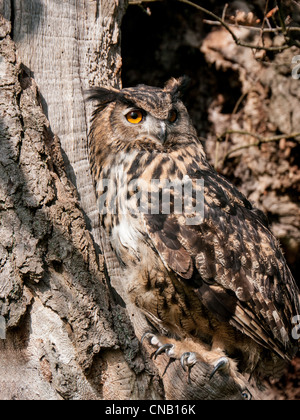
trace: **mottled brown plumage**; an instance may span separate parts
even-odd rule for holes
[[[182,360],[190,360],[190,366],[197,360],[205,361],[215,367],[222,366],[218,361],[223,360],[238,381],[237,370],[265,377],[281,369],[280,360],[291,360],[299,345],[292,337],[292,318],[300,313],[299,292],[278,243],[268,228],[265,216],[251,205],[240,192],[209,165],[186,110],[179,97],[183,81],[171,79],[163,89],[141,86],[122,90],[95,88],[90,97],[99,103],[94,115],[89,144],[91,167],[99,200],[105,192],[106,202],[111,204],[110,209],[101,212],[101,220],[124,270],[124,281],[132,299],[158,329],[168,330],[169,338],[158,336],[151,341],[159,346],[168,343],[174,344],[168,350],[169,356],[178,358],[190,351],[195,357],[184,356]],[[204,180],[204,220],[199,224],[190,225],[187,221],[191,216],[186,208],[180,215],[174,211],[175,193],[170,194],[170,214],[163,214],[161,202],[158,215],[140,211],[132,213],[128,210],[135,191],[126,191],[126,186],[136,179],[143,183],[145,192],[153,179],[158,180],[157,189],[162,190],[165,180],[174,181],[192,179],[194,191],[193,204],[198,186],[196,180]],[[141,122],[132,125],[126,117],[132,111],[141,111],[143,118]]]

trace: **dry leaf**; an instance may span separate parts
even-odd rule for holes
[[[271,18],[279,9],[277,5],[276,7],[271,10],[266,16],[266,18]]]

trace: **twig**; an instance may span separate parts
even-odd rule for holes
[[[277,31],[282,29],[278,27],[276,28],[264,28],[251,26],[247,25],[233,24],[229,23],[228,25],[231,27],[239,28],[242,29],[246,29],[257,32],[270,33],[277,33],[279,32]],[[220,22],[204,19],[203,22],[209,25],[214,26],[222,26]],[[290,30],[299,30],[300,32],[300,28],[290,28]]]
[[[226,3],[223,10],[222,16],[222,20],[225,21],[227,10],[229,6],[229,5],[230,4]]]
[[[239,39],[231,29],[231,25],[227,23],[221,18],[212,12],[188,0],[176,0],[182,3],[187,4],[195,8],[212,17],[222,25],[229,33],[232,37],[236,44],[243,47],[248,48],[259,50],[270,51],[282,51],[286,49],[290,48],[290,45],[276,46],[272,47],[268,47],[250,44],[246,43]]]
[[[265,45],[264,32],[265,26],[265,24],[267,21],[269,28],[267,29],[271,29],[271,26],[268,18],[269,0],[267,0],[265,5],[264,16],[261,28],[261,32],[260,33],[262,45]]]
[[[228,26],[242,29],[246,29],[257,32],[270,33],[277,33],[282,30],[281,29],[280,27],[272,28],[264,28],[247,25],[245,25],[229,23]],[[214,26],[222,26],[222,24],[221,23],[217,21],[204,19],[203,22],[209,25]],[[290,27],[286,29],[289,31],[287,32],[300,32],[300,27]]]
[[[227,153],[224,157],[222,161],[222,166],[230,156],[236,152],[241,150],[246,149],[253,147],[259,147],[263,144],[278,142],[282,139],[291,140],[291,139],[295,141],[300,144],[300,133],[283,134],[271,137],[264,137],[257,134],[246,131],[238,130],[228,130],[218,137],[218,143],[223,138],[228,135],[233,134],[237,134],[249,136],[257,139],[257,142],[244,145],[234,148]]]
[[[300,32],[300,27],[289,27],[287,28],[288,32]]]
[[[162,0],[129,0],[128,3],[130,5],[141,5],[143,3],[148,3],[153,2],[164,1]]]
[[[285,22],[285,19],[283,15],[282,6],[281,0],[276,0],[276,2],[278,10],[278,14],[281,27],[282,28],[282,32],[285,37],[287,36],[287,30]]]

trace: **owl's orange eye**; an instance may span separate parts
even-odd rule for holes
[[[132,124],[139,124],[143,119],[143,115],[142,111],[138,110],[132,110],[134,111],[130,111],[126,116],[127,121],[131,123]]]
[[[171,123],[175,123],[177,120],[178,116],[178,112],[175,110],[171,110],[169,114],[168,121]]]

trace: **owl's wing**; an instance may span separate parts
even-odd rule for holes
[[[180,278],[194,288],[203,304],[214,314],[222,320],[226,320],[260,344],[275,351],[283,358],[292,357],[295,344],[291,338],[292,324],[292,317],[300,313],[297,286],[287,266],[279,245],[267,227],[265,217],[249,203],[240,192],[222,177],[212,170],[201,174],[205,183],[205,210],[203,222],[198,225],[188,225],[188,214],[155,215],[147,214],[143,215],[147,232],[155,248],[168,270],[175,272]]]

